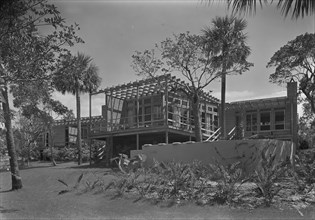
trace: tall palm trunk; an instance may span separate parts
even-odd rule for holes
[[[81,134],[81,119],[80,112],[81,114],[80,103],[80,94],[79,89],[76,89],[76,97],[77,119],[77,142],[78,158],[78,165],[81,165],[82,161],[82,151]]]
[[[221,78],[221,102],[220,115],[220,119],[221,135],[221,139],[226,139],[226,125],[225,110],[225,106],[226,88],[226,75],[225,70],[224,68]]]
[[[14,142],[12,127],[11,119],[11,115],[8,96],[8,90],[6,86],[2,91],[2,94],[4,98],[5,102],[4,104],[3,102],[3,108],[5,123],[6,133],[7,147],[10,158],[11,180],[12,178],[12,190],[22,189],[22,180],[19,173],[18,160]]]
[[[195,133],[196,142],[201,142],[202,140],[201,123],[200,113],[199,108],[200,101],[198,95],[195,95],[192,100],[192,107],[194,119]]]

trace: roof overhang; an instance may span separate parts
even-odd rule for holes
[[[245,110],[256,109],[261,109],[280,108],[285,107],[287,97],[277,97],[273,98],[259,99],[240,101],[228,103],[226,109],[231,110],[240,110],[247,109]]]

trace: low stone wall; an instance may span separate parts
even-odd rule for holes
[[[209,142],[191,142],[167,144],[148,145],[144,145],[142,150],[135,150],[131,151],[131,157],[139,154],[143,154],[147,156],[147,159],[144,164],[145,166],[149,166],[153,164],[154,159],[158,161],[169,162],[173,161],[175,162],[190,163],[197,160],[205,164],[213,163],[212,164],[217,162],[224,165],[231,164],[235,162],[240,161],[244,167],[244,169],[248,172],[252,171],[257,165],[261,156],[261,151],[266,148],[265,155],[276,154],[277,160],[284,159],[287,157],[292,157],[295,152],[295,148],[292,142],[288,141],[283,141],[271,139],[256,139],[254,140],[232,140]]]

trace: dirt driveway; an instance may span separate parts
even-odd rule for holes
[[[275,208],[261,208],[253,210],[235,209],[224,206],[208,206],[202,207],[191,204],[171,207],[151,204],[147,201],[139,201],[137,202],[133,199],[125,199],[119,198],[113,199],[109,196],[102,193],[97,194],[88,192],[84,193],[72,192],[60,195],[58,193],[66,187],[56,180],[61,179],[72,185],[83,172],[85,176],[92,176],[96,174],[107,175],[110,182],[111,177],[109,170],[102,168],[89,168],[85,165],[79,167],[74,163],[64,163],[54,167],[47,163],[34,163],[31,168],[21,170],[21,174],[23,183],[23,188],[18,191],[10,191],[10,172],[4,172],[0,173],[0,219],[80,219],[315,219],[315,206],[310,207],[306,210],[303,210],[303,217],[294,209],[279,210]]]

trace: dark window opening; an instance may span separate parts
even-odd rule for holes
[[[284,110],[280,110],[282,111],[276,111],[275,114],[275,129],[277,130],[281,130],[285,129],[285,114]]]
[[[261,112],[260,115],[260,130],[264,131],[266,130],[270,130],[270,112]]]

